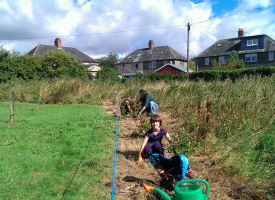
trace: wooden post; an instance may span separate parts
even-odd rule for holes
[[[11,103],[10,108],[10,124],[13,124],[14,122],[14,115],[13,110],[13,106]]]
[[[207,102],[207,116],[206,118],[207,128],[210,122],[211,114],[211,100],[208,99]]]
[[[199,141],[201,137],[201,119],[200,121],[201,117],[201,107],[202,109],[201,104],[201,100],[198,100],[197,107],[198,111],[198,115],[197,119],[198,123],[198,128],[197,137],[197,141]]]
[[[198,121],[201,117],[200,118],[201,115],[201,100],[198,100],[197,106],[198,112]]]

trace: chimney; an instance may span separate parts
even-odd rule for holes
[[[59,49],[61,49],[62,48],[61,43],[61,42],[60,38],[56,38],[54,42],[55,46]]]
[[[238,39],[240,39],[245,36],[244,33],[244,32],[243,28],[239,28],[238,35]]]
[[[149,50],[152,50],[153,49],[155,45],[153,41],[151,40],[149,40],[148,46]]]

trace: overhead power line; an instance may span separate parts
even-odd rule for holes
[[[0,37],[0,40],[22,40],[37,39],[44,38],[63,37],[74,37],[83,36],[96,35],[109,34],[113,34],[130,32],[147,31],[152,30],[163,29],[167,29],[171,28],[184,26],[187,27],[187,24],[183,25],[178,25],[162,27],[150,28],[146,28],[130,30],[113,31],[109,32],[103,32],[84,34],[66,35],[60,36],[62,35],[56,36],[47,36],[35,37],[17,38],[5,38],[1,39]],[[190,25],[194,25],[196,24],[203,23],[219,19],[230,17],[238,15],[256,11],[259,10],[265,10],[275,6],[275,4],[271,4],[271,5],[265,7],[261,7],[256,9],[246,11],[233,14],[221,17],[219,17],[203,21],[192,23],[190,23]]]
[[[268,6],[255,9],[246,11],[233,14],[224,16],[223,17],[219,17],[203,21],[199,22],[192,23],[191,25],[202,23],[203,23],[215,20],[229,17],[233,16],[247,13],[259,10],[265,10],[267,9],[275,6],[275,4],[272,4]]]
[[[185,26],[187,25],[176,25],[174,26],[161,27],[153,28],[146,28],[131,30],[123,30],[119,31],[105,32],[94,33],[86,34],[77,34],[73,35],[53,36],[35,37],[23,38],[14,38],[4,39],[0,39],[1,40],[17,40],[34,39],[44,38],[61,37],[68,37],[85,36],[94,35],[107,34],[111,34],[122,33],[129,32],[146,31],[150,30],[165,29],[172,28],[176,27]]]

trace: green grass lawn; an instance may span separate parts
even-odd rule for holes
[[[15,103],[14,120],[14,125],[9,125],[10,103],[4,102],[0,102],[0,146],[1,150],[0,163],[0,199],[105,199],[109,199],[111,194],[111,186],[105,186],[105,183],[110,183],[112,179],[115,120],[106,114],[102,108],[89,105],[44,105],[20,103]]]

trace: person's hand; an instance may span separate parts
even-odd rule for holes
[[[138,164],[143,162],[142,155],[140,153],[138,156],[138,160],[135,162]]]

